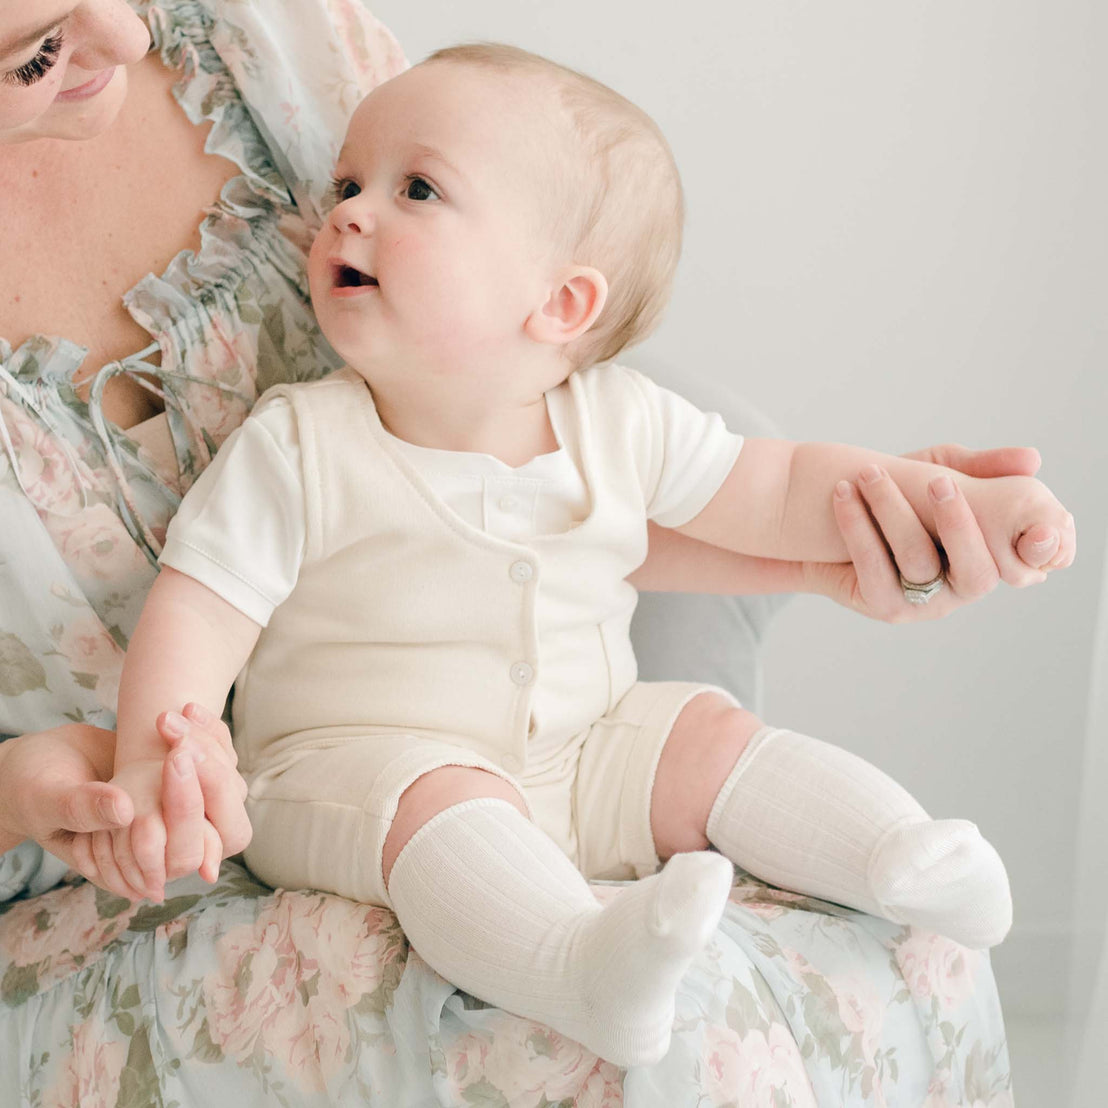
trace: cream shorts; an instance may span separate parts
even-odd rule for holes
[[[276,887],[321,889],[374,905],[391,906],[382,875],[383,847],[402,794],[418,777],[443,766],[471,766],[495,773],[518,788],[535,823],[554,840],[587,878],[623,879],[651,874],[659,865],[650,824],[651,792],[660,755],[680,711],[700,693],[715,693],[734,703],[732,695],[714,686],[683,682],[635,684],[610,713],[554,751],[532,745],[526,770],[515,776],[462,744],[418,735],[391,733],[339,738],[283,756],[278,765],[261,769],[250,778],[247,808],[255,832],[244,857],[256,876]]]

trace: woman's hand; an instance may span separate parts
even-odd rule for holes
[[[107,783],[112,771],[115,741],[114,733],[90,725],[70,724],[46,731],[19,736],[0,743],[0,850],[9,850],[28,838],[37,841],[45,849],[73,866],[72,844],[76,834],[127,826],[134,815],[130,799],[124,791]]]
[[[127,792],[107,782],[113,772],[115,733],[88,725],[73,724],[0,742],[0,852],[31,838],[98,885],[128,899],[142,899],[144,892],[128,883],[110,862],[111,831],[130,825],[134,810]],[[250,840],[250,827],[243,804],[247,788],[236,770],[237,760],[226,725],[198,706],[189,704],[181,715],[165,712],[158,720],[159,731],[171,749],[162,767],[162,806],[167,829],[166,874],[168,880],[199,870],[206,880],[215,881],[221,859],[241,851]]]
[[[909,622],[936,619],[991,592],[1001,578],[978,525],[955,481],[940,477],[931,482],[928,492],[942,554],[894,482],[880,471],[861,474],[857,483],[841,482],[835,493],[834,512],[853,562],[832,564],[804,563],[803,576],[805,591],[822,594],[866,616],[889,622]],[[1040,464],[1038,452],[1030,448],[1007,448],[978,452],[954,445],[942,445],[907,456],[941,465],[978,477],[1036,474]],[[1035,528],[1022,536],[1016,549],[1024,563],[1040,571],[1035,580],[1042,580],[1059,550],[1062,536],[1048,528]],[[906,599],[899,577],[923,584],[945,571],[947,584],[927,604],[911,604]]]
[[[162,899],[166,882],[196,871],[211,884],[217,880],[221,860],[246,848],[252,833],[244,807],[247,786],[237,771],[237,759],[226,724],[198,704],[188,704],[181,713],[163,712],[156,721],[157,729],[171,749],[161,765],[161,806],[166,835],[164,872],[157,874],[152,884],[133,868],[121,868],[114,851],[112,831],[102,830],[76,837],[72,853],[79,863],[77,868],[90,880],[128,899]]]

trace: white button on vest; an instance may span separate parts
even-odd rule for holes
[[[534,577],[534,568],[529,562],[521,560],[513,563],[509,570],[510,577],[515,582],[521,584],[528,582]]]
[[[500,498],[498,502],[498,507],[505,512],[511,512],[518,508],[519,502],[517,497],[511,495],[507,495]]]
[[[523,686],[529,684],[532,680],[534,676],[534,669],[530,664],[521,661],[513,664],[509,671],[511,679],[516,685]]]

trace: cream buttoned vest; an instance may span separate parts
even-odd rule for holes
[[[628,630],[637,594],[624,578],[646,558],[646,493],[658,479],[661,452],[651,447],[650,410],[634,372],[610,365],[577,373],[547,397],[556,425],[569,431],[577,443],[591,500],[589,515],[570,531],[516,544],[474,529],[443,504],[384,432],[367,384],[349,368],[310,384],[277,387],[294,408],[302,454],[307,530],[306,550],[296,587],[274,613],[235,686],[236,743],[244,772],[253,773],[296,749],[369,733],[408,731],[462,744],[514,772],[524,767],[529,736],[557,742],[586,728],[615,705],[637,678]],[[542,712],[535,712],[536,688],[542,683]]]

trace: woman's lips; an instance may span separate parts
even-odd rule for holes
[[[87,99],[99,93],[110,82],[116,71],[117,66],[104,70],[95,77],[85,83],[71,88],[58,93],[55,99],[63,102]]]

